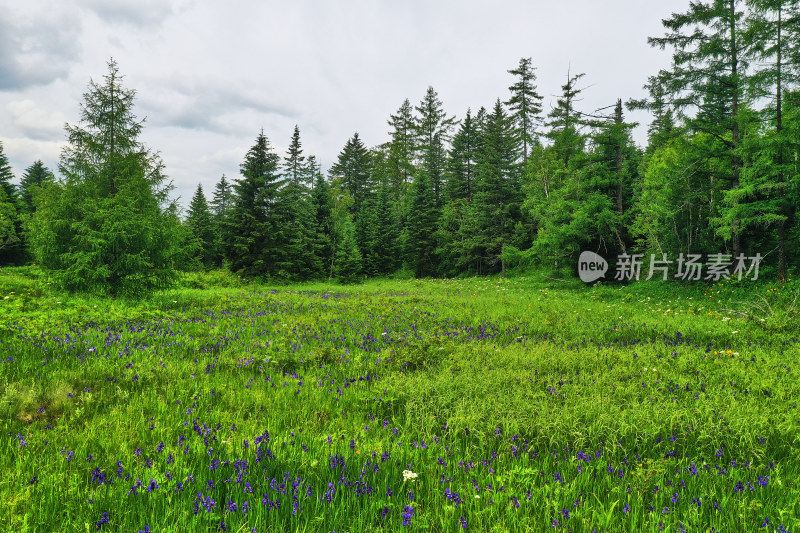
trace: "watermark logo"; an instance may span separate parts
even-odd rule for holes
[[[608,269],[608,263],[602,256],[590,251],[583,251],[579,258],[579,266],[578,270],[580,279],[586,283],[590,283],[604,277],[604,276]]]
[[[663,280],[669,279],[717,281],[734,277],[740,280],[744,277],[754,281],[758,279],[760,264],[763,258],[759,253],[751,257],[740,254],[734,258],[731,254],[707,254],[705,263],[701,254],[680,254],[675,260],[669,259],[666,252],[659,257],[650,253],[646,281],[657,275]],[[593,252],[583,251],[579,258],[579,276],[582,281],[589,283],[603,277],[608,269],[608,263],[604,258]],[[645,264],[645,254],[622,254],[617,256],[615,280],[620,281],[639,280],[642,274],[642,268]]]

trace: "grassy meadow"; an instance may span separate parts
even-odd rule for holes
[[[53,290],[38,269],[11,268],[0,271],[0,529],[4,531],[236,532],[301,531],[573,531],[695,532],[800,531],[800,383],[797,378],[800,329],[795,300],[800,284],[734,282],[688,285],[672,282],[587,286],[537,275],[449,280],[386,280],[351,286],[316,284],[276,286],[252,285],[223,273],[185,275],[180,287],[139,302],[72,296]]]

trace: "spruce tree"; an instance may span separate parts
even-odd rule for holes
[[[568,71],[567,82],[561,87],[562,93],[557,100],[556,105],[548,115],[548,120],[546,125],[550,128],[546,136],[551,139],[554,148],[561,158],[565,166],[569,166],[572,159],[582,153],[585,143],[585,137],[582,131],[585,124],[582,115],[576,108],[576,104],[583,89],[578,88],[578,83],[585,74],[581,73],[573,75]]]
[[[437,222],[439,215],[432,189],[432,185],[426,172],[421,172],[415,177],[412,187],[407,218],[407,223],[405,243],[405,254],[406,262],[417,278],[429,277],[437,274],[436,242],[435,234]]]
[[[314,186],[311,199],[311,210],[314,217],[314,248],[315,254],[319,259],[321,265],[322,273],[328,278],[332,277],[333,255],[333,245],[334,241],[332,216],[333,206],[330,187],[314,161],[310,161],[309,167],[314,179]]]
[[[186,222],[196,244],[196,249],[195,256],[204,267],[211,267],[214,263],[215,256],[214,252],[215,236],[212,214],[210,210],[205,196],[201,184],[198,185],[189,206]]]
[[[800,0],[747,0],[750,10],[745,22],[746,30],[742,38],[749,44],[748,49],[754,61],[754,68],[749,80],[754,95],[769,102],[757,119],[766,126],[758,129],[742,141],[743,170],[738,188],[733,186],[726,196],[731,208],[724,213],[726,221],[721,224],[721,231],[726,234],[731,222],[738,221],[742,231],[752,227],[757,233],[760,228],[775,229],[778,252],[778,276],[784,280],[787,275],[787,230],[794,220],[793,193],[798,187],[798,180],[792,171],[791,138],[785,134],[784,119],[784,101],[787,87],[796,87],[800,77]]]
[[[0,255],[0,265],[9,264],[18,264],[24,262],[25,250],[25,245],[23,241],[23,233],[21,212],[23,207],[19,199],[17,188],[12,182],[14,176],[7,157],[3,149],[2,141],[0,141],[0,188],[3,192],[0,202]]]
[[[502,258],[503,247],[510,242],[516,222],[520,219],[521,194],[521,168],[519,164],[519,143],[511,120],[498,99],[492,111],[487,118],[486,127],[477,157],[476,182],[477,188],[475,200],[477,211],[480,215],[483,246],[487,255],[486,259],[491,268],[498,268],[505,275],[506,266]]]
[[[472,117],[468,109],[466,115],[453,139],[447,164],[446,183],[446,197],[447,201],[464,200],[471,203],[474,192],[476,165],[476,158],[480,143],[480,137],[478,133],[476,121]]]
[[[373,194],[374,190],[372,179],[372,159],[368,150],[359,137],[357,132],[347,142],[337,158],[336,162],[330,169],[330,176],[342,179],[341,183],[353,200],[353,204],[351,208],[351,213],[356,214],[360,212],[363,203]]]
[[[434,206],[439,209],[444,202],[443,191],[443,183],[447,157],[447,147],[450,140],[450,133],[456,122],[454,117],[448,117],[443,109],[443,105],[433,87],[429,87],[424,98],[416,108],[415,131],[418,165],[418,173],[424,173],[433,193]]]
[[[279,156],[275,153],[262,129],[255,142],[246,155],[240,169],[242,177],[234,183],[235,197],[231,217],[231,265],[232,269],[250,277],[274,276],[278,271],[282,260],[284,237],[280,211],[277,207],[279,190],[281,182],[278,172]]]
[[[212,200],[210,204],[212,215],[212,222],[214,233],[214,245],[213,262],[215,266],[222,266],[224,261],[230,259],[231,241],[231,215],[234,203],[234,192],[231,184],[227,180],[226,176],[223,174],[215,186]]]
[[[391,188],[393,202],[401,207],[407,199],[408,190],[414,175],[414,155],[416,150],[415,131],[415,126],[413,114],[413,108],[407,98],[394,115],[391,115],[388,124],[392,128],[389,133],[391,139],[388,145],[388,178]]]
[[[522,151],[523,161],[527,160],[530,146],[538,143],[538,136],[536,128],[541,119],[543,97],[537,92],[535,68],[531,66],[532,58],[521,58],[517,68],[507,71],[516,77],[517,81],[510,87],[511,97],[506,103],[508,105],[522,145]]]
[[[19,241],[16,225],[18,218],[17,210],[13,202],[6,196],[6,192],[4,188],[0,186],[0,264],[7,264],[9,257],[7,251],[16,245]]]
[[[310,166],[306,164],[302,151],[299,129],[296,125],[284,161],[284,186],[279,193],[280,199],[281,221],[285,236],[283,269],[285,277],[304,280],[319,276],[322,270],[322,263],[316,252],[315,215],[311,199],[310,190],[307,185],[310,180]],[[311,165],[316,165],[315,160],[311,160]]]
[[[34,191],[43,186],[47,183],[55,181],[55,177],[51,171],[45,166],[41,160],[39,160],[27,168],[23,174],[19,187],[20,191],[20,198],[24,210],[28,213],[32,213],[35,211],[34,198]]]

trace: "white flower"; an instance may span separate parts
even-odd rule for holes
[[[404,469],[403,474],[404,481],[413,480],[417,478],[418,474],[413,472],[409,470],[405,470]]]

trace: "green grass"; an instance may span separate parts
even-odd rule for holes
[[[0,271],[0,425],[0,526],[11,531],[123,531],[235,531],[354,531],[409,529],[451,531],[501,531],[774,531],[800,528],[798,408],[796,283],[722,283],[711,286],[670,283],[584,286],[539,275],[451,280],[378,280],[357,286],[318,284],[264,287],[221,273],[185,275],[181,287],[138,302],[59,294],[35,268],[19,268]],[[405,469],[418,475],[404,480]]]

